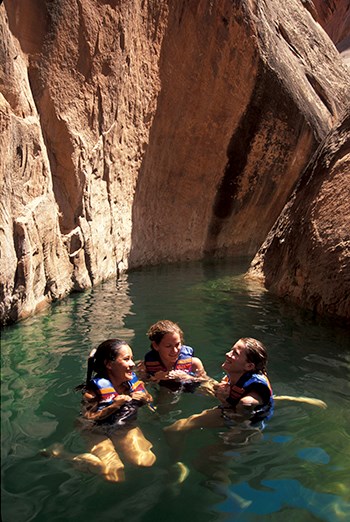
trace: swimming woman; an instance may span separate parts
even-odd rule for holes
[[[90,448],[89,452],[73,456],[62,451],[59,444],[50,451],[51,456],[68,458],[81,467],[87,467],[104,475],[106,480],[114,482],[120,482],[125,480],[124,464],[118,453],[123,453],[123,458],[134,465],[147,467],[152,466],[156,458],[151,450],[152,445],[144,436],[139,427],[134,426],[138,408],[143,405],[152,402],[152,397],[146,390],[143,382],[139,380],[133,370],[135,365],[131,348],[125,341],[117,339],[110,339],[101,343],[89,356],[86,382],[76,389],[83,389],[82,414],[81,419],[84,431],[89,441]]]
[[[194,349],[184,344],[184,339],[183,332],[179,325],[169,320],[160,320],[151,326],[147,333],[148,337],[151,342],[151,350],[146,353],[144,360],[139,366],[142,378],[147,379],[174,390],[178,389],[182,384],[182,389],[186,385],[190,385],[195,383],[199,383],[207,379],[207,375],[203,365],[200,359],[193,356]]]
[[[180,419],[165,429],[170,432],[183,431],[206,427],[218,427],[246,421],[251,426],[257,426],[261,424],[272,416],[274,404],[272,389],[268,379],[266,370],[267,354],[264,345],[258,340],[251,338],[240,338],[226,354],[225,360],[222,366],[226,374],[223,380],[215,385],[215,394],[221,405],[183,419]]]
[[[126,460],[138,466],[150,466],[157,460],[151,449],[152,445],[144,436],[139,427],[135,427],[133,423],[136,416],[138,407],[152,402],[152,397],[146,390],[143,382],[139,380],[133,370],[135,366],[132,350],[126,342],[118,339],[110,339],[102,343],[89,357],[87,380],[83,397],[83,417],[91,423],[90,427],[99,440],[91,448],[90,453],[100,459],[102,463],[103,472],[107,480],[120,481],[124,480],[124,465],[118,454],[119,450],[123,453]]]

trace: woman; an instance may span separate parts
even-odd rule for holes
[[[222,367],[226,374],[220,383],[211,383],[212,393],[221,402],[218,406],[179,420],[164,429],[168,441],[172,449],[174,459],[180,460],[182,451],[183,436],[188,430],[206,428],[227,427],[231,428],[219,436],[224,442],[214,446],[205,448],[197,462],[198,469],[208,471],[219,463],[221,458],[226,462],[227,444],[246,444],[252,437],[259,437],[266,421],[272,417],[275,399],[309,403],[325,409],[326,404],[320,400],[306,397],[274,396],[267,374],[267,354],[264,345],[258,340],[251,338],[240,338],[226,354]],[[177,463],[186,468],[182,462]],[[222,469],[218,471],[222,475]]]
[[[146,353],[144,360],[139,366],[142,377],[174,390],[181,388],[185,391],[193,391],[193,385],[198,384],[207,379],[207,375],[200,359],[193,356],[193,348],[184,345],[183,333],[178,324],[168,320],[160,320],[151,326],[147,333],[148,337],[151,342],[151,350]]]
[[[272,416],[274,403],[272,389],[268,379],[266,370],[267,354],[264,345],[258,340],[251,338],[240,338],[226,354],[225,360],[222,366],[226,373],[225,378],[214,386],[215,394],[221,404],[213,408],[191,416],[186,419],[181,419],[165,429],[168,433],[206,427],[219,427],[245,421],[251,426],[262,425],[264,421]]]
[[[114,482],[120,482],[125,480],[124,464],[118,453],[122,453],[124,459],[138,466],[152,466],[156,459],[155,455],[151,452],[152,445],[144,436],[141,430],[134,425],[138,407],[151,403],[152,398],[145,388],[143,382],[139,380],[133,370],[135,365],[131,348],[126,342],[118,339],[109,339],[102,343],[90,353],[89,357],[86,383],[76,388],[83,389],[83,403],[81,420],[91,448],[89,452],[74,456],[62,451],[62,445],[56,445],[49,450],[44,450],[43,455],[67,458],[82,467],[91,469],[103,474],[106,480]]]

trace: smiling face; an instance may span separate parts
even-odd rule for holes
[[[247,372],[255,369],[255,365],[247,360],[246,351],[246,347],[244,341],[240,340],[235,343],[235,344],[230,351],[226,353],[226,357],[222,367],[228,375],[242,375]]]
[[[114,383],[118,385],[126,381],[130,381],[132,378],[132,374],[135,364],[133,360],[133,354],[131,348],[127,345],[123,345],[119,348],[117,356],[114,361],[106,361],[106,366],[109,379]]]
[[[158,352],[161,360],[167,370],[173,369],[175,365],[179,355],[181,348],[181,339],[179,334],[175,332],[171,332],[164,335],[158,345],[154,340],[152,343],[152,348]]]

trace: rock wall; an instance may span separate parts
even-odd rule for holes
[[[291,0],[284,6],[280,1],[180,0],[46,0],[5,0],[0,7],[0,60],[1,192],[0,215],[0,316],[2,325],[20,319],[74,290],[83,290],[132,266],[213,256],[241,254],[254,255],[282,210],[311,156],[337,121],[349,96],[348,72],[335,47],[313,17],[305,1]]]
[[[300,2],[289,2],[285,7],[279,2],[256,2],[251,9],[249,2],[217,2],[214,9],[208,1],[190,3],[193,9],[185,8],[189,3],[175,2],[170,10],[168,26],[163,40],[160,67],[161,89],[148,147],[142,163],[134,200],[132,237],[130,261],[133,265],[213,255],[255,254],[281,211],[302,171],[319,143],[336,121],[348,95],[347,72],[335,48],[306,9],[301,9]]]
[[[1,258],[0,313],[3,324],[33,313],[40,305],[66,295],[73,290],[82,290],[116,274],[127,266],[130,247],[131,213],[134,188],[156,106],[159,83],[158,65],[160,46],[167,16],[166,2],[65,1],[13,0],[0,7],[2,37],[0,61],[5,65],[1,79],[1,98],[2,144],[0,221],[2,225]]]
[[[350,4],[349,0],[313,0],[315,9],[315,18],[328,34],[336,46],[342,58],[347,65],[350,66]]]
[[[306,308],[325,316],[350,322],[350,107],[341,122],[329,134],[308,166],[293,195],[253,261],[248,274],[249,278],[259,279],[271,291]]]
[[[350,30],[349,28],[350,20],[350,5],[348,0],[312,0],[316,11],[315,18],[325,30],[336,46],[337,45],[344,40],[348,39]]]

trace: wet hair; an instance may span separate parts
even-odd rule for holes
[[[123,340],[117,339],[110,339],[103,342],[95,349],[91,351],[88,358],[87,369],[86,382],[76,387],[76,390],[80,390],[86,388],[90,381],[94,373],[102,377],[107,377],[106,362],[109,361],[114,361],[117,357],[121,348],[124,346],[129,346],[127,342]]]
[[[255,371],[258,373],[262,373],[266,375],[267,371],[267,354],[266,349],[263,343],[253,338],[242,338],[239,340],[244,343],[245,347],[245,351],[246,357],[248,362],[255,364]]]
[[[160,320],[151,326],[147,332],[147,336],[151,342],[155,342],[158,346],[164,336],[169,333],[177,333],[180,337],[181,345],[184,341],[183,336],[183,332],[179,326],[179,325],[169,320]],[[153,349],[152,343],[151,346]]]

